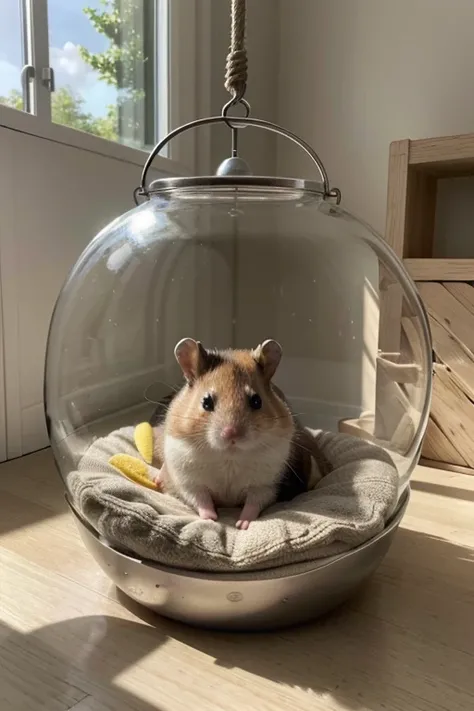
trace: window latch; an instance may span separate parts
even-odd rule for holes
[[[51,93],[55,91],[55,87],[54,70],[52,67],[44,67],[42,70],[42,74],[41,79],[43,84]]]

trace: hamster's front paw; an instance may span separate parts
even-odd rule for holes
[[[155,467],[156,472],[152,476],[152,480],[155,484],[158,489],[162,489],[164,480],[164,478],[166,475],[165,469],[165,465],[163,464],[161,468]]]
[[[218,517],[212,498],[208,491],[204,490],[196,493],[196,507],[199,517],[204,520],[209,520],[216,521]]]
[[[214,508],[209,508],[203,507],[205,508],[198,508],[198,513],[200,518],[206,520],[210,520],[215,521],[219,518],[218,517],[217,513]]]
[[[239,519],[236,523],[236,527],[242,530],[247,530],[251,522],[256,520],[260,513],[260,507],[256,504],[246,503],[241,512]]]

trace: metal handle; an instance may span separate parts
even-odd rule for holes
[[[20,76],[22,88],[24,111],[30,113],[32,108],[31,96],[30,87],[30,81],[34,79],[35,75],[35,70],[34,66],[30,64],[25,64],[21,71]]]
[[[330,189],[328,175],[320,158],[311,146],[295,134],[280,126],[266,120],[246,117],[234,117],[230,118],[224,115],[198,119],[183,125],[168,133],[152,150],[146,161],[142,172],[140,186],[135,192],[135,199],[138,195],[147,196],[148,192],[146,185],[147,174],[155,158],[170,141],[187,130],[210,124],[225,123],[243,127],[252,126],[265,129],[287,138],[295,143],[306,152],[318,169],[323,184],[325,197],[334,198],[339,203],[341,195],[338,188]]]

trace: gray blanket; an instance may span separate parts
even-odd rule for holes
[[[69,473],[68,484],[74,505],[86,520],[113,546],[164,565],[188,570],[221,573],[266,571],[283,566],[304,564],[347,551],[367,541],[381,531],[396,508],[398,496],[399,476],[391,458],[384,450],[363,440],[348,435],[322,432],[313,433],[334,470],[318,483],[314,489],[289,502],[269,507],[245,532],[235,528],[238,510],[220,510],[218,523],[200,520],[195,512],[179,500],[136,484],[119,474],[107,461],[113,454],[121,453],[139,456],[134,444],[132,426],[115,431],[94,443],[83,457],[77,470]]]

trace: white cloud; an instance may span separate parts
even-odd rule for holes
[[[55,72],[56,85],[58,88],[68,86],[76,93],[83,97],[85,110],[89,111],[96,115],[103,115],[108,104],[115,104],[117,95],[116,89],[102,81],[100,75],[81,58],[79,51],[79,46],[68,40],[62,48],[50,47],[50,60]]]
[[[50,47],[50,57],[52,66],[55,70],[58,86],[67,84],[78,91],[99,80],[97,73],[80,57],[79,46],[68,40],[62,48],[54,47]]]

